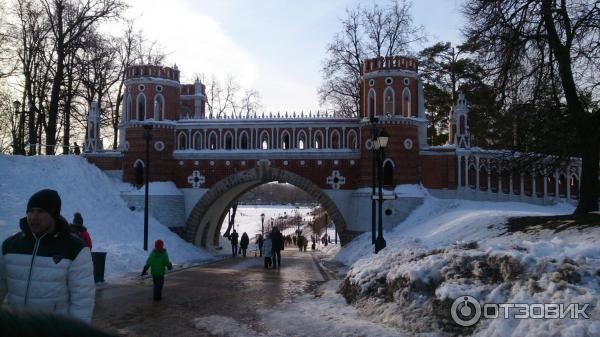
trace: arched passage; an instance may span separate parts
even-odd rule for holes
[[[218,182],[196,203],[187,220],[186,227],[190,240],[194,245],[205,247],[214,247],[219,245],[220,228],[228,210],[239,197],[248,191],[260,185],[271,182],[288,183],[300,188],[310,195],[325,209],[336,226],[342,245],[348,243],[357,233],[346,230],[346,222],[333,200],[317,186],[309,180],[292,172],[270,167],[264,165],[234,174]]]

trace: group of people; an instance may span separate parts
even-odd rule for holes
[[[36,317],[48,323],[44,331],[60,330],[62,322],[68,326],[75,327],[90,336],[94,335],[91,330],[85,330],[85,323],[91,322],[95,299],[94,267],[92,260],[92,239],[79,212],[75,213],[71,225],[61,214],[62,200],[56,191],[49,189],[44,189],[35,193],[29,198],[26,209],[26,216],[19,220],[20,231],[4,240],[0,257],[0,304],[5,302],[13,310],[7,311],[0,305],[0,321],[16,328]],[[143,274],[151,267],[154,281],[154,300],[160,300],[165,268],[171,269],[172,265],[160,239],[155,242],[155,249],[150,255],[144,267]]]
[[[239,241],[239,248],[238,245],[238,239],[239,235],[235,229],[234,228],[232,232],[229,236],[229,240],[231,241],[232,252],[232,256],[235,257],[241,254],[245,258],[247,254],[247,250],[250,242],[249,237],[246,232],[243,233]]]
[[[281,267],[281,251],[284,250],[284,238],[282,234],[276,225],[263,241],[261,245],[259,240],[259,247],[261,254],[264,258],[264,267],[268,269],[272,267],[274,269]],[[259,237],[262,239],[262,236]]]

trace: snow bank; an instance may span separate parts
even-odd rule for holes
[[[0,197],[3,201],[0,205],[0,239],[2,240],[19,230],[18,220],[25,215],[28,198],[39,189],[49,188],[58,191],[62,200],[62,215],[70,222],[75,212],[80,212],[93,240],[93,251],[108,251],[107,257],[105,277],[110,280],[121,276],[125,273],[141,271],[148,253],[143,250],[143,213],[129,210],[119,194],[119,187],[99,169],[79,156],[37,156],[29,157],[0,155]],[[150,216],[149,223],[149,248],[152,249],[154,240],[159,239],[163,240],[173,262],[179,264],[212,259],[211,254],[186,242]]]
[[[370,233],[364,234],[339,252],[336,259],[352,266],[340,289],[348,301],[361,308],[372,320],[396,327],[404,333],[446,335],[467,334],[475,336],[600,336],[600,228],[570,229],[556,233],[550,230],[539,230],[533,233],[507,233],[504,225],[508,217],[534,215],[554,215],[572,213],[572,205],[537,206],[519,203],[499,203],[456,200],[442,200],[427,196],[423,205],[393,230],[385,233],[388,247],[375,256],[372,252]],[[590,319],[484,319],[472,328],[459,327],[451,320],[450,311],[454,298],[469,294],[483,303],[588,303]]]

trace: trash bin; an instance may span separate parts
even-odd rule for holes
[[[94,279],[95,283],[102,282],[104,282],[105,260],[106,262],[106,252],[92,252],[92,256],[94,273]]]

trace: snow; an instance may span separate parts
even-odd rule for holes
[[[520,232],[508,233],[504,225],[510,216],[555,215],[572,213],[574,206],[564,203],[548,206],[509,202],[485,202],[437,199],[425,194],[424,203],[404,221],[384,234],[388,247],[375,256],[372,252],[370,233],[365,233],[340,250],[335,258],[351,267],[346,281],[355,286],[361,294],[354,305],[374,321],[395,327],[400,331],[430,332],[442,336],[453,334],[442,328],[436,308],[440,308],[440,304],[464,295],[471,295],[483,303],[589,303],[591,308],[588,312],[590,319],[547,319],[543,320],[483,319],[475,327],[472,336],[496,336],[501,337],[562,335],[567,336],[600,336],[600,286],[597,273],[600,269],[600,228],[569,229],[559,232],[543,229],[526,233]],[[449,317],[449,309],[442,313]]]
[[[149,195],[183,195],[183,193],[178,189],[174,183],[169,181],[168,182],[150,182],[149,188]],[[142,185],[139,189],[130,184],[121,182],[117,184],[119,190],[122,194],[137,195],[145,195],[145,185]]]
[[[289,217],[293,217],[297,214],[307,221],[311,221],[313,216],[309,214],[313,208],[304,206],[301,207],[297,206],[291,205],[240,205],[237,209],[235,219],[235,228],[239,235],[246,232],[252,240],[259,234],[261,233],[261,214],[265,213],[264,226],[265,234],[270,230],[271,218],[274,218],[274,224],[277,218],[286,215]],[[292,234],[297,228],[290,228],[282,231],[283,235]],[[227,226],[223,225],[221,229],[221,233],[225,233]]]
[[[19,231],[18,220],[25,216],[27,201],[31,195],[41,189],[48,188],[56,190],[62,198],[62,207],[61,214],[70,222],[75,212],[80,212],[93,241],[93,251],[107,252],[105,279],[110,281],[122,277],[131,272],[140,272],[148,255],[143,249],[143,213],[129,210],[119,193],[121,187],[95,166],[90,164],[81,156],[35,156],[29,157],[0,155],[0,197],[3,201],[0,205],[0,241]],[[182,265],[214,259],[211,254],[186,242],[150,216],[149,221],[149,248],[152,249],[154,240],[162,239],[173,263]],[[167,184],[150,184],[164,191]]]

